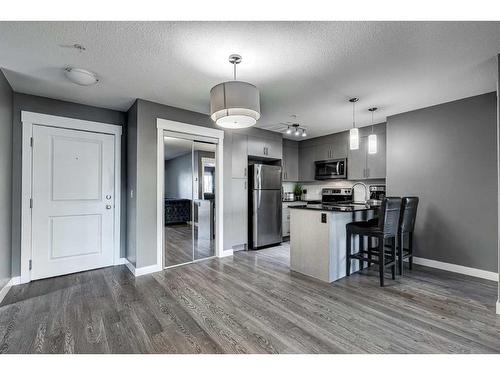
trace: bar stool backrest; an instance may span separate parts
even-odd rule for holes
[[[378,226],[380,230],[384,233],[384,235],[389,237],[396,236],[398,231],[400,219],[401,203],[401,198],[397,197],[386,197],[383,201],[381,207],[379,217]]]
[[[419,202],[419,197],[403,197],[402,200],[401,216],[400,225],[400,229],[401,233],[406,233],[413,232],[414,230],[415,223],[417,211],[417,207]]]

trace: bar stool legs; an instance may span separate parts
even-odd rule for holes
[[[384,242],[385,242],[383,238],[379,238],[378,240],[379,242],[378,246],[379,256],[379,272],[380,286],[383,287],[384,285],[384,271],[385,257]]]
[[[358,235],[359,239],[358,240],[358,251],[360,251],[364,250],[364,236],[362,235]],[[360,272],[364,267],[364,261],[361,260],[359,263],[360,265]]]
[[[403,275],[403,257],[404,239],[404,235],[405,234],[401,233],[399,235],[399,246],[397,247],[398,251],[398,261],[399,275]]]
[[[346,276],[350,276],[351,261],[350,257],[351,253],[351,235],[350,231],[347,231],[346,234]]]

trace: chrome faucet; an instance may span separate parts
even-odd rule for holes
[[[369,197],[369,191],[368,187],[365,183],[361,182],[357,182],[352,185],[353,199],[354,201],[354,188],[358,185],[362,185],[365,189],[365,196],[364,203],[366,203],[368,201]]]

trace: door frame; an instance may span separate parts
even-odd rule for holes
[[[168,131],[186,135],[196,140],[196,137],[205,137],[212,138],[217,141],[216,146],[216,213],[216,220],[215,257],[222,257],[232,255],[232,252],[224,251],[223,246],[224,233],[223,219],[224,221],[223,208],[223,149],[224,131],[217,129],[157,118],[157,265],[164,269],[164,165],[164,131]]]
[[[21,222],[21,268],[20,283],[26,283],[31,281],[31,272],[29,268],[29,261],[32,256],[32,214],[30,204],[32,193],[32,145],[31,141],[34,125],[48,126],[50,127],[84,131],[96,133],[109,134],[114,136],[114,167],[115,171],[114,186],[115,191],[114,198],[114,220],[113,243],[114,247],[113,256],[113,265],[123,264],[120,258],[121,245],[120,241],[121,221],[121,144],[122,126],[58,116],[44,114],[26,111],[21,111],[22,135],[22,153]]]

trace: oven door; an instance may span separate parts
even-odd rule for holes
[[[335,160],[315,161],[315,180],[335,179],[339,179],[346,178],[345,168],[346,162],[345,159]]]

